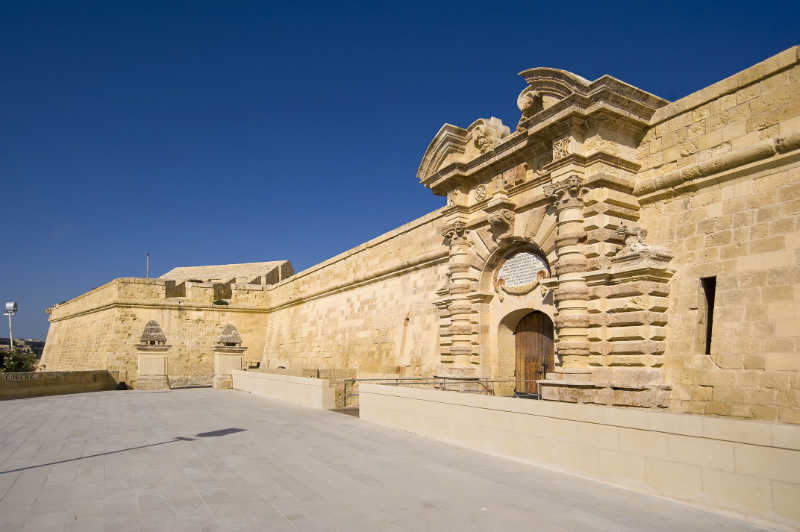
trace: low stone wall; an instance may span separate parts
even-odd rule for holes
[[[117,385],[117,380],[110,372],[103,370],[95,370],[93,371],[44,372],[26,372],[4,373],[0,374],[0,399],[11,399],[36,396],[78,393],[95,391],[114,390]]]
[[[323,379],[302,377],[280,374],[232,370],[233,386],[235,390],[247,391],[255,395],[317,409],[332,409],[336,407],[335,387],[329,380]]]
[[[468,448],[617,484],[631,489],[737,513],[751,519],[797,527],[800,523],[800,426],[787,424],[592,405],[559,403],[360,383],[360,416],[362,420],[415,433]]]

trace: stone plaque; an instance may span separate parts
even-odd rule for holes
[[[544,260],[538,255],[530,251],[521,251],[512,255],[504,261],[497,274],[497,281],[499,284],[502,280],[505,288],[514,288],[525,287],[535,284],[540,278],[540,272],[544,272],[543,277],[549,276],[549,270]]]

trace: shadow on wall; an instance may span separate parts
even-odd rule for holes
[[[97,457],[122,453],[151,447],[155,447],[180,442],[189,442],[196,441],[197,438],[218,437],[245,431],[247,429],[235,428],[228,428],[196,434],[194,438],[182,436],[177,436],[170,440],[142,445],[111,451],[102,452],[84,456],[60,460],[36,465],[26,466],[8,470],[0,471],[0,475],[24,471],[44,467],[83,460]]]

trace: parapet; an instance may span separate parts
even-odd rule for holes
[[[223,283],[254,284],[259,285],[274,284],[294,274],[291,264],[285,260],[274,261],[218,265],[176,267],[159,278],[177,283],[190,281],[200,283]]]

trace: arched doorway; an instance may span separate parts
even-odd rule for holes
[[[520,320],[514,332],[516,355],[515,375],[516,379],[515,395],[528,396],[537,394],[536,380],[544,379],[547,371],[552,370],[554,364],[553,323],[547,315],[539,311],[535,311],[528,314]]]

